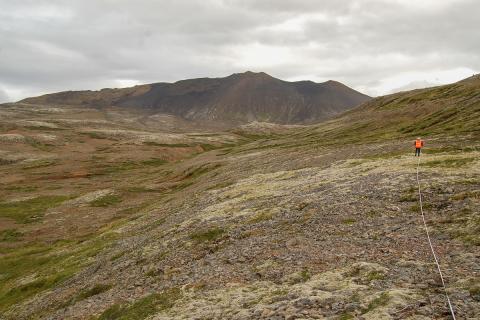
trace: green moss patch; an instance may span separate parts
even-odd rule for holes
[[[106,195],[90,202],[90,206],[97,207],[106,207],[114,205],[121,202],[122,200],[120,196],[113,194],[109,195]]]
[[[381,280],[383,280],[385,278],[385,274],[382,272],[374,271],[372,271],[368,273],[367,278],[368,281]]]
[[[250,218],[248,222],[253,224],[258,223],[265,221],[271,220],[273,217],[273,213],[271,212],[261,212],[257,214]]]
[[[38,189],[36,186],[15,185],[14,185],[11,185],[4,188],[4,189],[8,191],[23,192],[30,192],[34,191]]]
[[[194,233],[190,235],[191,239],[196,241],[197,242],[207,242],[216,240],[222,236],[225,232],[226,231],[220,228],[214,228],[209,230],[201,232]]]
[[[157,158],[150,158],[152,159],[145,160],[141,162],[141,164],[149,166],[160,166],[165,164],[169,162],[163,159]]]
[[[110,284],[96,284],[96,285],[89,289],[82,291],[78,296],[76,300],[78,301],[86,299],[93,296],[97,295],[106,291],[107,291],[112,288],[112,285]]]
[[[10,249],[6,248],[0,249],[1,258],[0,261],[0,314],[14,304],[18,304],[38,293],[56,286],[72,276],[83,268],[89,265],[95,255],[106,246],[114,240],[116,235],[112,234],[105,234],[105,235],[86,241],[61,241],[51,245],[30,245],[19,248]],[[25,279],[33,276],[31,282]]]
[[[21,301],[40,292],[53,287],[71,276],[73,274],[68,270],[66,271],[57,273],[53,275],[49,276],[45,276],[34,281],[14,288],[8,291],[0,300],[0,304],[8,305],[20,302]]]
[[[356,221],[355,219],[351,218],[346,218],[348,219],[344,219],[342,222],[343,224],[348,225],[353,225]]]
[[[15,229],[5,229],[7,230],[0,231],[0,242],[15,242],[21,240],[21,238],[23,234]]]
[[[414,202],[418,200],[418,199],[415,195],[411,194],[404,194],[404,196],[403,194],[399,200],[401,202]]]
[[[145,297],[130,304],[115,304],[103,312],[98,318],[98,320],[139,320],[144,319],[156,313],[172,308],[177,300],[181,298],[181,290],[174,288],[166,290],[161,293],[152,294]]]
[[[26,170],[29,169],[33,169],[51,166],[57,164],[58,162],[57,160],[47,159],[41,159],[43,160],[38,160],[30,162],[24,165],[24,166],[21,168]]]
[[[413,205],[409,207],[410,211],[415,212],[420,212],[420,206],[417,202],[417,204],[413,204]],[[423,204],[423,209],[430,209],[432,208],[432,204],[428,203],[423,203],[422,206]]]
[[[468,289],[470,296],[476,301],[480,301],[480,284],[475,284],[477,285],[474,285]]]
[[[467,153],[475,151],[477,149],[474,147],[466,147],[458,145],[445,145],[447,146],[443,146],[435,148],[429,148],[425,149],[425,153],[428,154],[432,154],[451,153]]]
[[[93,175],[103,175],[119,173],[131,170],[144,169],[148,167],[156,167],[161,166],[168,163],[168,161],[160,158],[152,158],[147,160],[139,161],[132,161],[114,162],[106,163],[93,169]]]
[[[310,272],[306,269],[305,269],[301,271],[300,274],[302,281],[304,282],[308,281],[311,277],[311,276]]]
[[[371,301],[366,308],[363,313],[367,313],[379,307],[386,306],[390,300],[390,297],[388,293],[384,292],[379,296]]]
[[[214,164],[216,165],[206,165],[193,168],[185,172],[185,178],[193,179],[198,177],[208,172],[218,168],[222,165],[218,164]]]
[[[452,196],[451,199],[456,201],[468,199],[480,199],[480,190],[472,190],[474,191],[469,191],[458,193]]]
[[[454,168],[465,166],[477,160],[473,157],[471,158],[456,158],[437,160],[428,161],[420,164],[422,165],[420,166],[433,167]]]
[[[417,195],[418,189],[417,189],[414,187],[410,187],[403,192],[399,200],[401,202],[414,202],[418,200],[418,196]]]
[[[203,151],[207,151],[214,150],[220,148],[220,147],[210,144],[205,144],[205,143],[203,144],[199,144],[200,148],[201,147]]]
[[[37,221],[40,219],[47,209],[57,206],[64,201],[70,198],[69,196],[54,195],[56,196],[41,196],[34,198],[21,201],[11,202],[6,202],[0,203],[0,216],[12,219],[21,224]]]
[[[116,140],[114,139],[113,139],[107,135],[103,133],[97,132],[81,132],[81,134],[85,135],[93,139],[109,139]]]

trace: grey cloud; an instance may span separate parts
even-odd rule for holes
[[[393,91],[392,89],[392,93],[395,92],[405,91],[418,88],[422,88],[433,87],[438,85],[438,83],[431,82],[425,81],[413,81],[403,86],[396,88]]]
[[[224,2],[251,10],[265,12],[269,14],[273,13],[284,13],[289,15],[294,14],[302,14],[316,12],[323,12],[331,14],[339,14],[347,12],[353,9],[356,5],[356,1],[339,1],[327,0],[322,1],[320,5],[318,0],[301,0],[291,1],[279,0],[281,1],[273,0],[265,0],[261,1],[253,0],[228,0]]]
[[[26,94],[38,94],[54,91],[74,89],[91,89],[116,86],[119,79],[130,79],[142,82],[171,81],[192,77],[222,76],[252,68],[252,61],[241,59],[255,45],[272,48],[274,61],[276,51],[287,51],[289,55],[275,63],[253,63],[253,67],[283,78],[297,78],[303,75],[311,75],[319,79],[335,79],[355,87],[376,87],[394,75],[410,71],[432,71],[466,68],[476,71],[480,70],[480,42],[476,41],[477,33],[476,17],[480,4],[473,0],[453,0],[431,3],[429,10],[412,7],[409,1],[371,0],[324,1],[310,0],[287,1],[283,0],[215,0],[115,1],[101,0],[93,2],[83,1],[16,1],[0,0],[0,81],[4,86]]]
[[[4,90],[0,89],[0,103],[8,102],[9,101],[9,97],[8,96]]]

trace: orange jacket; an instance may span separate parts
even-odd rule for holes
[[[422,148],[424,145],[424,141],[420,139],[416,139],[414,143],[415,148]]]

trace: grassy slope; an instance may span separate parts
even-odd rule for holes
[[[428,136],[441,134],[448,135],[478,135],[480,131],[479,121],[480,117],[480,77],[476,76],[453,84],[443,86],[397,93],[376,98],[355,109],[345,113],[337,118],[318,125],[313,132],[310,127],[294,137],[297,139],[302,138],[307,141],[316,142],[322,140],[321,144],[350,143],[362,143],[384,139],[396,139],[402,137]]]

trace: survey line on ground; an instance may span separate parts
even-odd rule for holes
[[[419,178],[419,171],[420,157],[419,155],[417,163],[416,178],[418,189],[419,200],[420,210],[425,230],[430,248],[437,267],[438,272],[440,276],[442,284],[445,294],[453,320],[456,320],[455,313],[448,294],[443,275],[439,262],[432,243],[426,222],[425,216],[423,210],[423,206],[421,190]]]

